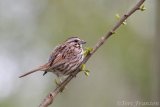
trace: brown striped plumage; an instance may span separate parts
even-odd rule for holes
[[[82,44],[85,44],[85,42],[77,37],[72,37],[70,38],[69,38],[62,44],[56,47],[54,51],[51,54],[48,62],[45,64],[39,67],[38,68],[31,71],[20,76],[20,78],[37,71],[44,71],[44,75],[45,74],[48,72],[52,72],[56,74],[57,76],[61,76],[68,75],[74,71],[75,70],[76,70],[79,65],[83,60],[84,56],[83,55],[83,51]]]

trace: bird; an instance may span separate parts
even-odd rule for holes
[[[69,38],[59,45],[55,47],[55,48],[51,53],[48,62],[28,72],[18,77],[20,78],[24,77],[30,74],[38,71],[42,71],[44,72],[43,75],[44,75],[49,72],[51,72],[58,76],[58,77],[70,75],[73,72],[79,67],[82,62],[84,58],[84,51],[82,45],[86,43],[85,41],[80,39],[81,38],[75,37],[71,37]]]

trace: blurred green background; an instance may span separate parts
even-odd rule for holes
[[[1,0],[0,3],[0,107],[37,107],[43,99],[50,91],[56,87],[54,80],[57,77],[52,73],[42,76],[43,72],[38,72],[21,79],[18,78],[18,76],[42,64],[47,61],[50,53],[56,45],[63,42],[67,38],[71,36],[77,36],[87,41],[86,47],[93,47],[100,37],[104,35],[117,21],[114,14],[118,13],[121,15],[132,7],[138,0]],[[143,12],[138,11],[127,20],[127,26],[122,26],[117,30],[116,34],[111,37],[107,41],[93,56],[87,63],[87,67],[91,72],[89,77],[85,77],[84,73],[79,73],[77,77],[71,81],[64,92],[56,97],[54,104],[50,107],[116,107],[120,106],[124,107],[123,102],[133,102],[138,101],[143,102],[159,102],[159,105],[146,106],[150,107],[160,106],[159,98],[160,92],[159,77],[160,67],[159,69],[160,59],[159,55],[160,53],[160,47],[159,27],[160,19],[158,11],[159,10],[158,6],[159,0],[148,0],[144,3],[147,10]]]

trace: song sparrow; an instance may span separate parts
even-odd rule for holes
[[[77,68],[83,60],[84,57],[83,52],[82,44],[85,44],[86,42],[82,40],[77,37],[71,37],[69,38],[63,43],[55,48],[53,52],[51,54],[48,62],[45,64],[31,71],[20,76],[20,78],[32,73],[36,72],[37,71],[44,71],[44,72],[43,76],[44,75],[48,72],[52,72],[58,76],[58,77],[61,76],[69,75],[70,74],[77,69]]]

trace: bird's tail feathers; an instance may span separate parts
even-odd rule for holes
[[[46,65],[43,65],[39,67],[28,72],[18,77],[21,78],[35,72],[39,71],[43,71],[47,70],[48,66],[47,65],[49,64],[44,64]]]

